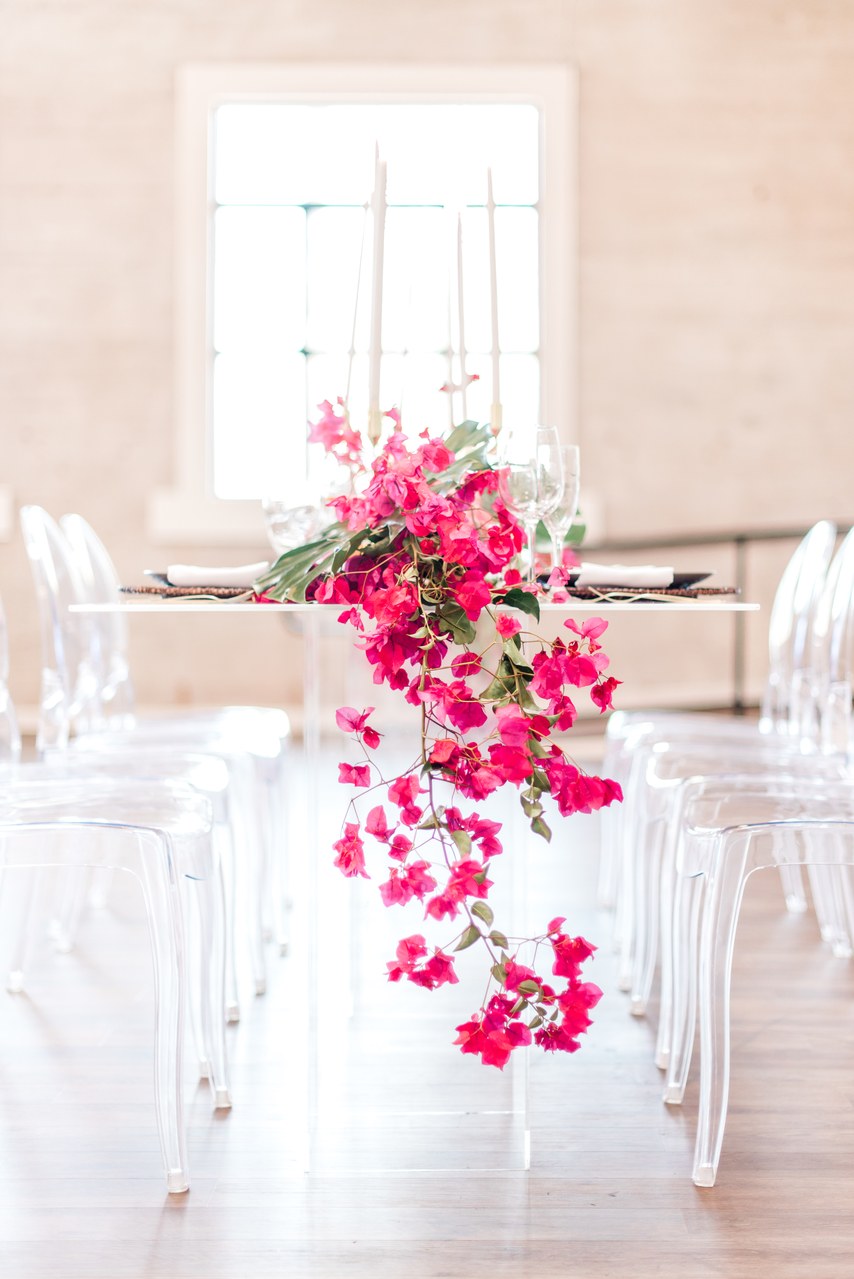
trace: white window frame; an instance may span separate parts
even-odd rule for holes
[[[148,534],[153,542],[192,545],[262,545],[265,539],[259,502],[214,498],[211,476],[209,387],[211,382],[210,244],[205,237],[211,202],[211,119],[218,106],[234,101],[345,102],[528,103],[540,110],[540,315],[541,421],[557,424],[567,440],[577,440],[578,398],[577,353],[577,75],[566,65],[403,65],[235,64],[187,65],[176,73],[176,97],[174,295],[174,476],[170,487],[153,491],[147,509]]]

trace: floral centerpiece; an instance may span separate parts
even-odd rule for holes
[[[566,755],[560,740],[576,721],[575,690],[585,690],[601,712],[609,708],[617,680],[606,674],[609,662],[599,642],[608,624],[600,618],[565,622],[566,635],[549,642],[522,628],[540,614],[536,590],[525,587],[514,565],[523,543],[522,530],[500,497],[489,428],[466,421],[444,438],[407,439],[393,413],[394,429],[369,465],[346,413],[326,403],[311,436],[361,478],[361,489],[331,500],[335,520],[316,541],[284,554],[255,586],[261,598],[341,605],[340,622],[350,625],[378,683],[399,691],[421,721],[418,761],[398,776],[384,777],[374,756],[381,734],[370,721],[373,708],[339,708],[336,721],[359,749],[359,758],[339,764],[339,781],[352,790],[334,862],[347,877],[369,877],[368,862],[378,854],[387,862],[378,890],[386,907],[419,906],[424,921],[451,933],[439,946],[417,930],[402,938],[388,964],[388,978],[432,989],[457,981],[456,954],[477,946],[485,954],[488,978],[482,1005],[456,1030],[458,1047],[501,1069],[515,1049],[533,1043],[548,1051],[575,1052],[602,992],[581,974],[594,946],[566,930],[561,915],[547,922],[538,936],[511,939],[496,920],[489,899],[495,863],[502,853],[501,828],[480,806],[497,789],[513,785],[531,830],[548,840],[547,800],[563,815],[591,812],[622,798],[616,782],[586,774]]]

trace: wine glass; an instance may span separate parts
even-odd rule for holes
[[[512,433],[506,442],[504,462],[499,478],[500,492],[509,510],[519,518],[525,527],[529,555],[528,566],[528,582],[533,584],[535,577],[536,531],[538,523],[560,503],[563,490],[562,460],[557,432],[554,427],[538,426],[535,432]]]
[[[559,502],[552,510],[543,516],[543,522],[552,539],[552,570],[561,566],[564,541],[577,513],[580,485],[580,451],[578,445],[560,445],[560,451],[564,482],[563,492]]]

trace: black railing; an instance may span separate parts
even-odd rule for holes
[[[734,580],[731,584],[743,593],[747,582],[748,552],[752,543],[779,542],[797,543],[808,531],[807,527],[790,528],[721,530],[707,533],[687,533],[611,539],[582,544],[581,553],[585,558],[618,552],[643,553],[648,551],[689,549],[697,547],[727,546],[734,550]],[[746,696],[747,613],[737,611],[733,616],[733,645],[732,700],[727,708],[737,714],[743,714],[752,707]],[[848,532],[852,520],[834,520],[840,533]]]

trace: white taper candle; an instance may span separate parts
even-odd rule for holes
[[[500,356],[498,316],[497,265],[495,229],[495,203],[494,199],[492,170],[490,166],[487,170],[487,200],[491,325],[492,398],[491,425],[496,434],[501,426],[500,372],[499,374]]]
[[[381,416],[379,404],[382,337],[383,268],[386,208],[386,183],[387,179],[386,162],[380,159],[377,147],[375,162],[375,183],[372,201],[373,225],[372,292],[369,368],[368,436],[372,443],[377,443],[381,432]]]

